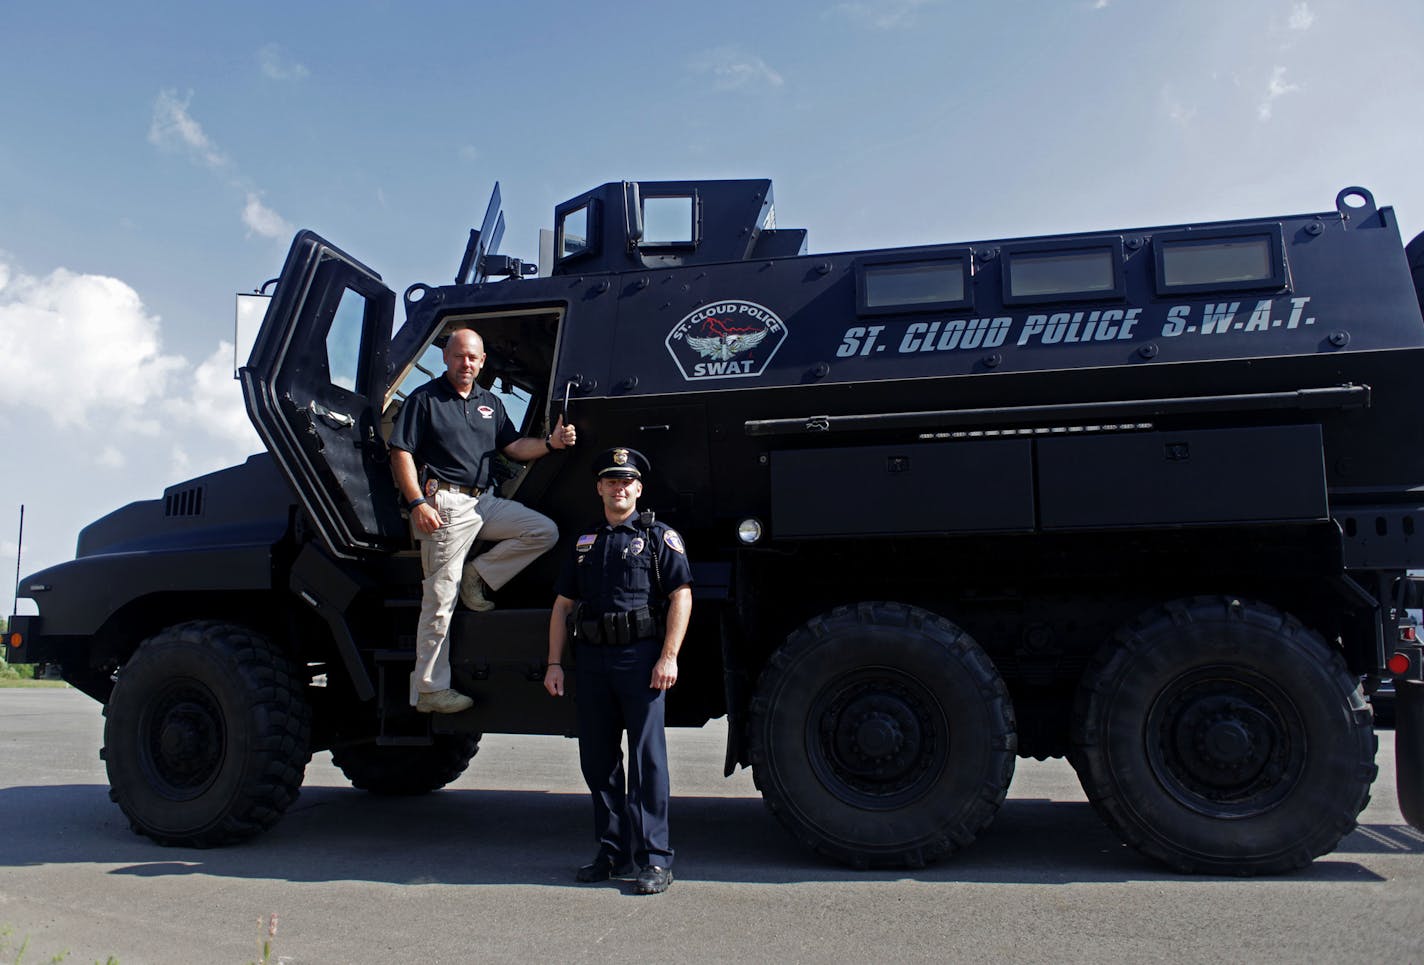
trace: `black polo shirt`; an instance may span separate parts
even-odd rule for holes
[[[426,467],[430,475],[452,484],[485,488],[493,482],[492,461],[496,453],[520,438],[520,433],[510,420],[500,399],[476,383],[468,398],[462,398],[445,376],[440,375],[410,393],[398,414],[389,442],[390,446],[411,453],[418,468]]]
[[[579,532],[571,555],[566,561],[555,587],[556,594],[587,604],[589,615],[632,610],[649,604],[657,593],[659,581],[664,595],[669,595],[680,586],[693,582],[690,566],[680,534],[659,521],[647,530],[638,527],[636,514],[615,527],[602,520]],[[653,549],[657,551],[660,580],[653,578]]]

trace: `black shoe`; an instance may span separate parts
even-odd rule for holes
[[[635,892],[639,894],[658,894],[666,891],[674,881],[673,874],[670,869],[654,865],[650,865],[642,869],[638,875],[635,886]]]
[[[614,877],[628,877],[632,875],[634,869],[632,864],[628,862],[616,864],[608,855],[600,853],[591,863],[583,866],[578,869],[575,876],[576,881],[580,883],[592,883],[604,881]]]

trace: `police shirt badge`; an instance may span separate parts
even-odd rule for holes
[[[438,490],[439,486],[439,480],[434,477],[430,477],[426,481],[423,494],[427,497],[433,497]]]
[[[591,551],[595,544],[597,539],[597,534],[586,534],[580,536],[576,542],[576,551],[581,554]]]
[[[617,448],[613,450],[613,463],[618,466],[623,466],[627,464],[629,459],[629,451],[624,448]]]
[[[669,529],[665,532],[664,541],[668,547],[680,554],[685,555],[685,549],[680,536],[677,532]]]
[[[641,537],[635,537],[628,545],[628,554],[635,556],[641,554],[646,545],[645,540]]]

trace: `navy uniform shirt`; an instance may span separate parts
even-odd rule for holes
[[[445,376],[441,375],[413,391],[405,400],[394,424],[389,444],[412,454],[417,467],[426,467],[430,474],[446,482],[484,489],[493,483],[492,465],[495,454],[521,437],[520,433],[510,420],[500,399],[476,383],[467,398],[462,398]]]
[[[648,604],[658,594],[652,571],[653,564],[652,543],[656,542],[663,600],[679,587],[693,581],[683,541],[676,531],[658,521],[647,531],[637,525],[637,513],[618,526],[610,526],[605,519],[580,531],[575,543],[573,555],[567,560],[555,587],[557,594],[586,604],[588,615],[633,610]]]

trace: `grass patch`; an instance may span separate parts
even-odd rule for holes
[[[0,678],[0,689],[40,689],[69,688],[68,684],[62,680],[37,680],[32,678],[28,679],[10,679]]]
[[[0,688],[53,687],[62,687],[69,686],[61,680],[55,679],[36,678],[36,671],[39,665],[27,664],[10,664],[0,659]]]

